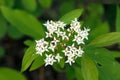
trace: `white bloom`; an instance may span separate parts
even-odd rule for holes
[[[70,25],[71,25],[70,29],[72,29],[76,32],[78,33],[80,30],[80,25],[81,27],[80,22],[77,21],[77,18],[75,18]]]
[[[48,51],[48,46],[44,47],[41,49],[44,51]]]
[[[61,61],[59,60],[63,58],[59,55],[59,52],[55,57],[55,59],[59,62]]]
[[[84,42],[82,38],[78,35],[75,35],[75,39],[74,37],[73,41],[76,41],[78,45],[80,44],[84,44]]]
[[[69,39],[65,32],[63,32],[61,33],[62,39],[62,40],[66,40],[65,39],[69,40]]]
[[[64,57],[62,56],[61,56],[57,50],[61,50],[62,48],[62,51],[64,54],[66,60],[65,63],[69,63],[71,66],[73,62],[74,63],[75,63],[75,59],[79,57],[81,57],[84,52],[81,47],[82,44],[86,44],[84,43],[84,39],[88,39],[88,37],[90,29],[84,28],[82,31],[81,26],[81,25],[79,21],[78,21],[76,17],[73,21],[72,19],[70,26],[67,26],[66,28],[66,24],[64,22],[58,21],[55,22],[51,20],[49,22],[49,20],[44,24],[47,30],[45,38],[39,39],[41,40],[36,40],[36,54],[40,54],[42,57],[43,53],[47,56],[46,57],[44,60],[45,62],[45,66],[49,65],[53,65],[54,62],[58,62],[59,64],[60,60]],[[49,54],[48,52],[52,52],[51,51],[57,55],[54,56],[53,54]],[[55,53],[58,52],[57,54]],[[67,31],[66,29],[67,27]],[[72,42],[72,46],[71,44]],[[79,45],[79,49],[78,47]]]
[[[54,40],[50,42],[52,43],[56,44],[55,45],[60,41],[58,40],[54,37]]]
[[[75,55],[71,50],[68,55],[67,53],[67,57],[70,58],[74,58],[75,56]]]
[[[46,59],[44,60],[45,62],[45,66],[50,65],[54,65],[52,64],[57,61],[54,59],[54,55],[51,54],[47,55],[46,53]]]
[[[47,21],[46,24],[44,24],[46,27],[49,33],[53,34],[53,31],[54,33],[57,29],[56,23],[51,20],[52,21]]]
[[[35,48],[36,50],[36,54],[40,54],[42,57],[42,53],[45,51],[41,48],[37,47]]]
[[[81,31],[77,34],[83,38],[81,39],[88,39],[88,38],[89,33],[87,32],[91,30],[89,29],[83,28],[85,29]]]
[[[44,41],[44,38],[43,38],[39,40],[36,40],[37,46],[41,45]]]
[[[54,50],[56,46],[57,45],[53,45],[51,42],[49,48],[49,49],[53,51],[54,53]]]
[[[36,54],[40,54],[42,57],[42,53],[46,51],[48,51],[48,42],[47,42],[43,39],[45,38],[38,40],[36,40],[37,45],[36,43],[36,49],[35,47],[36,51]]]
[[[52,37],[51,33],[45,32],[46,34],[46,38],[51,37]]]
[[[57,37],[61,36],[62,33],[59,28],[58,29],[55,33],[57,34]]]
[[[68,57],[67,61],[64,63],[70,63],[68,64],[73,65],[71,64],[75,62],[73,58],[72,57]]]
[[[81,57],[84,52],[81,48],[80,46],[78,50],[77,51],[76,57],[77,55],[77,57]]]
[[[65,55],[66,57],[70,52],[68,48],[67,46],[65,50],[62,50],[62,51]]]
[[[59,28],[65,29],[63,28],[67,25],[63,22],[59,21],[57,23]]]

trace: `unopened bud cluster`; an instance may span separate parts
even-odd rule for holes
[[[84,52],[81,47],[84,43],[85,45],[84,40],[89,38],[88,37],[88,36],[90,29],[88,29],[84,28],[82,31],[80,23],[76,18],[73,21],[72,19],[70,26],[69,26],[63,22],[59,21],[54,22],[54,21],[50,20],[52,21],[48,21],[43,25],[45,26],[47,30],[46,35],[46,37],[39,40],[36,40],[36,54],[40,54],[41,56],[45,56],[44,62],[45,60],[45,66],[49,65],[53,65],[55,63],[53,62],[58,62],[58,63],[62,60],[60,59],[65,59],[65,63],[69,63],[71,66],[73,62],[74,63],[75,63],[75,59],[78,59],[76,58],[81,57]]]

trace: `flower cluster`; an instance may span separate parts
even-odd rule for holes
[[[81,47],[81,46],[86,43],[84,43],[84,39],[88,39],[88,36],[90,29],[88,29],[84,28],[82,31],[81,26],[79,21],[75,18],[71,23],[69,28],[64,22],[59,21],[55,22],[51,20],[52,21],[48,21],[43,25],[45,26],[47,30],[46,35],[46,37],[39,40],[36,40],[36,54],[40,54],[41,56],[45,56],[44,62],[45,60],[45,66],[49,65],[53,65],[54,62],[58,62],[59,63],[63,58],[65,59],[65,63],[69,63],[71,66],[73,62],[74,63],[76,58],[81,57],[84,52]]]

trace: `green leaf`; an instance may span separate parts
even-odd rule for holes
[[[76,79],[79,80],[84,80],[82,74],[81,68],[76,66],[74,67],[75,71]]]
[[[118,58],[118,51],[117,53],[115,52],[110,51],[104,48],[97,48],[90,46],[92,47],[87,47],[84,49],[85,53],[84,55],[89,56],[96,64],[98,68],[99,72],[99,80],[120,80],[120,75],[119,77],[120,71],[120,65],[115,59],[116,55]]]
[[[28,46],[30,46],[35,42],[31,40],[26,40],[25,42],[24,40],[24,44]]]
[[[17,71],[12,69],[6,68],[0,68],[0,80],[28,80],[23,76],[25,75],[23,75]]]
[[[35,44],[32,44],[26,51],[22,61],[22,67],[21,72],[25,71],[31,64],[38,56],[39,55],[35,54]]]
[[[0,0],[0,6],[3,5],[10,7],[13,7],[14,5],[14,0]]]
[[[5,1],[4,0],[0,0],[0,6],[5,4]]]
[[[5,0],[6,5],[9,7],[13,7],[14,5],[15,0]]]
[[[60,15],[62,16],[68,12],[74,9],[74,5],[75,1],[71,0],[63,2],[60,6]]]
[[[52,0],[39,0],[40,5],[45,8],[50,8],[52,4]]]
[[[7,31],[7,23],[5,19],[4,18],[0,12],[0,39],[4,37]]]
[[[95,28],[91,31],[90,32],[90,36],[92,39],[103,34],[105,34],[109,32],[110,31],[109,26],[107,22],[106,22],[102,23],[102,24]]]
[[[89,46],[93,46],[100,47],[112,45],[116,43],[120,42],[120,33],[118,32],[110,32],[112,33],[108,33],[97,37],[92,41],[91,42],[91,43],[87,45]]]
[[[117,9],[116,20],[116,31],[119,32],[120,32],[120,7],[118,6],[117,5]]]
[[[88,57],[86,56],[82,56],[81,64],[81,68],[84,80],[98,80],[98,71],[96,66],[92,60]]]
[[[2,57],[5,53],[5,52],[4,48],[0,46],[0,57]]]
[[[102,4],[97,3],[95,4],[90,4],[89,7],[87,7],[88,14],[87,12],[86,14],[83,21],[84,21],[84,24],[82,25],[83,27],[86,26],[90,27],[91,31],[92,30],[96,27],[99,27],[97,26],[102,24],[102,20],[101,19],[104,14],[104,8]]]
[[[61,19],[59,20],[69,24],[71,21],[72,20],[75,18],[76,18],[80,17],[83,11],[83,9],[77,9],[72,11],[71,11],[63,16],[64,17],[59,18]]]
[[[74,75],[75,71],[73,68],[74,67],[70,67],[72,66],[67,65],[65,70],[66,72],[66,74],[67,80],[74,80],[75,78],[75,73]]]
[[[11,9],[6,7],[2,7],[1,9],[4,16],[10,23],[20,31],[25,34],[34,38],[37,39],[44,37],[45,33],[43,28],[41,24],[35,17],[31,15],[26,12],[19,10],[11,10]]]
[[[22,0],[22,3],[25,9],[31,12],[34,12],[36,10],[37,6],[36,0]]]
[[[30,68],[30,71],[32,71],[42,66],[43,64],[44,66],[44,60],[43,56],[38,56],[32,64]]]
[[[19,39],[23,37],[23,34],[14,27],[13,26],[9,26],[8,29],[8,34],[11,38],[15,39]]]
[[[65,62],[65,58],[63,57],[60,62],[59,64],[61,68],[64,68]]]

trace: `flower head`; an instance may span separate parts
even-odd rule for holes
[[[54,65],[52,64],[57,61],[54,59],[54,55],[51,54],[47,55],[46,53],[46,59],[44,60],[45,62],[45,66],[50,65]]]
[[[67,63],[71,65],[74,63],[75,63],[76,58],[81,57],[84,52],[81,45],[84,45],[85,44],[84,40],[87,39],[88,39],[88,37],[90,29],[84,28],[85,29],[81,29],[81,25],[79,21],[78,21],[76,17],[74,20],[73,19],[70,25],[67,29],[65,28],[67,24],[63,23],[65,22],[57,21],[55,22],[51,20],[49,22],[49,20],[44,24],[45,28],[46,26],[47,32],[44,33],[46,33],[46,37],[39,40],[36,40],[36,54],[40,54],[42,56],[46,56],[45,60],[44,58],[45,66],[49,65],[53,65],[55,61],[59,63],[63,57],[65,59],[65,63]]]

